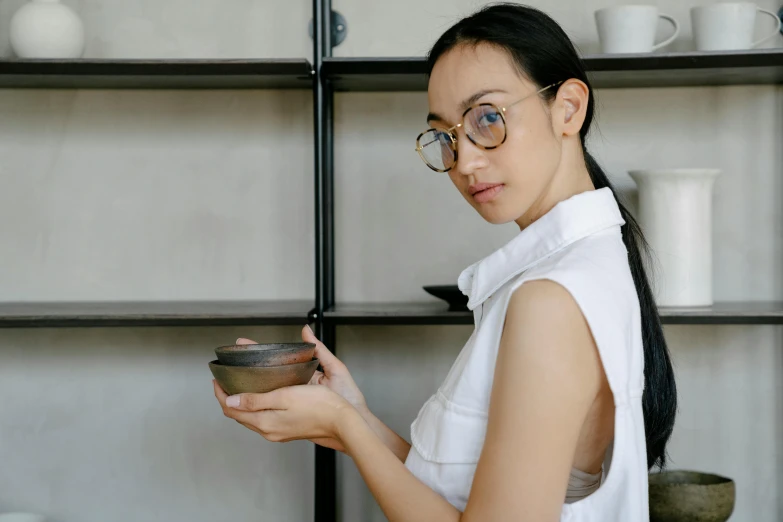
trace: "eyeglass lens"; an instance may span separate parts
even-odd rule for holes
[[[484,104],[472,108],[464,115],[464,131],[472,142],[484,148],[492,148],[501,144],[505,138],[505,124],[499,109],[492,105]],[[451,169],[456,162],[456,153],[450,137],[445,130],[430,129],[419,138],[419,145],[422,157],[428,165],[436,170],[442,171]]]

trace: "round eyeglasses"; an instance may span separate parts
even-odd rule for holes
[[[506,128],[505,113],[511,107],[531,97],[558,85],[563,82],[557,82],[524,97],[504,107],[499,107],[491,103],[482,103],[471,106],[462,114],[461,122],[451,128],[445,129],[430,128],[419,134],[416,140],[416,150],[421,158],[430,169],[439,172],[446,172],[452,169],[457,163],[457,138],[455,130],[462,127],[468,139],[474,144],[486,150],[490,150],[498,147],[506,141]]]

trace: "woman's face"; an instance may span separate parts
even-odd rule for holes
[[[484,44],[477,46],[457,46],[438,59],[430,77],[428,92],[430,116],[428,122],[432,127],[447,129],[461,122],[461,117],[468,105],[488,102],[502,108],[529,96],[505,111],[506,141],[495,149],[486,150],[472,143],[461,128],[454,130],[457,140],[457,163],[448,173],[454,184],[466,200],[490,223],[497,224],[515,221],[526,214],[545,194],[561,162],[562,142],[553,131],[552,118],[543,99],[537,95],[530,96],[540,87],[521,77],[507,53],[496,47]]]

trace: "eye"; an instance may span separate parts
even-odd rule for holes
[[[426,133],[422,136],[420,145],[423,148],[436,143],[440,144],[442,146],[445,144],[449,144],[451,140],[449,136],[446,132],[439,130],[435,129]]]
[[[488,109],[483,113],[479,119],[479,125],[484,126],[491,126],[497,124],[501,119],[501,115],[496,111],[492,109]]]

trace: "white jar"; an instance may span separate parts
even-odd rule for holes
[[[639,191],[639,223],[652,250],[652,258],[660,270],[650,273],[658,305],[676,307],[704,307],[713,305],[712,286],[712,192],[714,182],[720,171],[716,169],[673,169],[669,170],[640,170],[628,172],[635,181]]]
[[[85,40],[83,23],[77,14],[69,7],[60,3],[60,0],[30,0],[16,11],[10,21],[10,39],[11,45],[16,55],[21,58],[56,58],[60,59],[79,58],[84,54]]]

